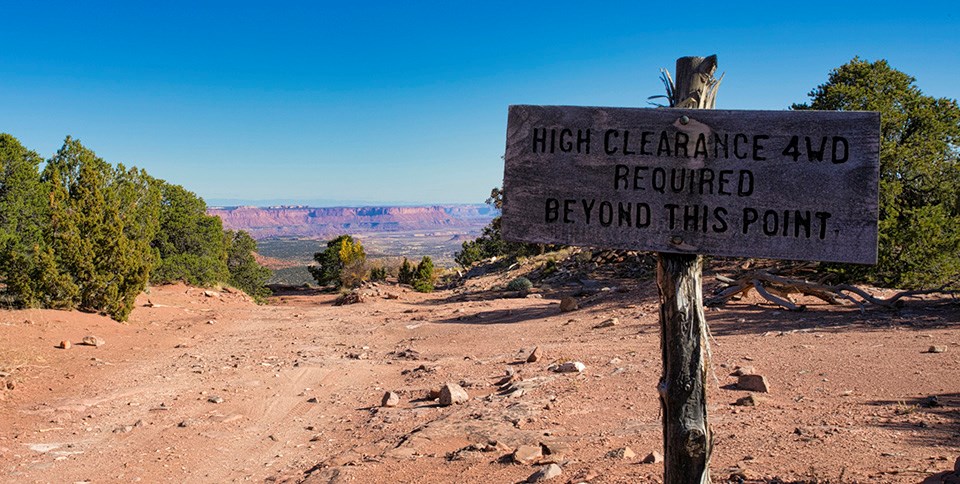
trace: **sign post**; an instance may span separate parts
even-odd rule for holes
[[[660,317],[663,372],[657,388],[663,409],[665,483],[708,483],[712,439],[706,413],[706,378],[707,326],[702,305],[701,254],[874,264],[877,256],[879,153],[879,114],[874,112],[779,111],[713,111],[719,81],[714,78],[716,56],[678,58],[676,83],[669,82],[672,109],[656,109],[511,105],[508,118],[502,227],[505,240],[658,251],[657,281],[661,303]]]

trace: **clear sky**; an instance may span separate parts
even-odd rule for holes
[[[827,78],[829,71],[857,56],[870,60],[882,58],[914,77],[924,93],[940,97],[960,98],[960,19],[954,2],[712,2],[703,4],[659,2],[494,2],[270,2],[4,1],[0,1],[0,128],[47,158],[72,134],[109,162],[140,166],[153,175],[185,186],[214,204],[225,199],[252,201],[481,202],[501,180],[508,104],[556,104],[645,107],[647,96],[662,94],[658,68],[673,66],[677,56],[718,54],[721,72],[727,72],[716,103],[722,109],[785,109]]]

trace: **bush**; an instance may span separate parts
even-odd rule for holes
[[[158,232],[151,245],[158,251],[159,263],[151,275],[151,282],[155,284],[179,281],[198,286],[209,286],[228,281],[230,274],[227,267],[227,240],[219,217],[207,215],[205,202],[193,193],[180,186],[157,180],[162,196],[160,210],[160,226]]]
[[[511,281],[507,284],[506,289],[510,291],[518,291],[522,292],[530,290],[533,286],[531,281],[525,277],[517,277]]]
[[[264,302],[265,298],[271,295],[271,291],[265,285],[272,273],[268,268],[259,265],[254,257],[256,250],[256,242],[246,231],[228,232],[226,233],[227,245],[227,268],[230,274],[229,283],[254,298],[256,302],[260,303]]]
[[[876,267],[845,264],[824,265],[846,278],[891,287],[918,288],[960,284],[960,152],[960,108],[955,100],[925,96],[915,84],[914,78],[892,68],[884,61],[869,62],[856,58],[832,71],[827,81],[809,93],[811,104],[795,104],[792,109],[840,110],[868,110],[881,112],[879,231],[879,255]]]
[[[483,228],[480,237],[472,241],[463,242],[461,250],[455,253],[454,258],[458,265],[466,269],[476,262],[494,257],[503,257],[514,258],[542,254],[547,250],[555,250],[557,246],[548,246],[541,244],[532,244],[506,241],[502,238],[501,227],[501,217],[497,216],[487,226]],[[503,191],[495,187],[491,192],[491,196],[486,202],[498,209],[502,209],[503,197]]]
[[[362,244],[349,235],[341,235],[327,243],[326,251],[315,253],[314,259],[319,265],[309,267],[309,270],[320,286],[332,284],[339,288],[360,286],[366,273],[365,269],[366,255]]]
[[[386,267],[380,266],[370,269],[370,281],[385,281],[387,277],[387,271]]]
[[[430,257],[425,255],[417,266],[413,276],[412,284],[415,290],[419,292],[428,293],[434,291],[434,266]]]
[[[414,280],[415,274],[414,269],[410,263],[407,258],[404,258],[398,272],[398,283],[403,284],[412,284]]]

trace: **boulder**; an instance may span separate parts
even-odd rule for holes
[[[453,383],[447,383],[440,390],[439,402],[441,406],[446,406],[463,403],[469,400],[469,396],[465,390],[460,385]]]

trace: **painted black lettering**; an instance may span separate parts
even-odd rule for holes
[[[777,234],[778,230],[779,222],[779,217],[777,211],[773,210],[768,210],[764,212],[763,221],[763,233],[768,236],[772,236]]]
[[[649,167],[643,166],[638,166],[634,168],[634,173],[633,190],[645,190],[642,182],[645,176],[645,172],[650,169]]]
[[[691,231],[698,230],[700,223],[700,205],[684,205],[683,224],[683,229],[686,231]]]
[[[654,132],[644,131],[641,134],[640,155],[650,155],[653,153],[646,151],[646,147],[649,142],[649,138]]]
[[[819,150],[815,150],[812,146],[812,142],[810,137],[805,137],[808,161],[823,161],[827,142],[827,137],[822,137],[820,145]]]
[[[628,146],[629,142],[629,131],[624,129],[623,138],[623,142],[622,153],[625,155],[632,155],[637,153],[635,151],[629,150]]]
[[[712,230],[717,233],[723,233],[727,231],[728,225],[725,218],[728,213],[727,209],[720,207],[716,207],[714,210],[714,217],[716,221],[712,227]]]
[[[576,200],[569,199],[565,199],[563,203],[563,223],[574,223],[574,221],[570,219],[570,215],[572,214],[573,210],[572,206],[576,204]]]
[[[714,191],[713,182],[715,174],[712,169],[703,168],[699,170],[700,183],[699,184],[699,194],[704,195],[706,192],[705,187],[709,189],[709,194],[713,195]]]
[[[626,203],[622,202],[618,202],[618,226],[623,226],[625,225],[629,227],[632,226],[632,214],[633,204],[628,202]]]
[[[751,171],[747,170],[741,170],[739,179],[738,188],[738,196],[748,196],[753,193],[754,181],[754,177]]]
[[[611,202],[607,201],[602,201],[599,207],[599,220],[601,225],[606,227],[611,225],[613,220],[613,208]]]
[[[685,184],[686,168],[680,168],[678,177],[678,169],[674,168],[670,170],[671,177],[670,175],[671,181],[670,186],[673,191],[678,193],[683,191],[684,185]]]
[[[826,212],[816,212],[815,214],[816,218],[820,220],[820,226],[819,237],[821,240],[825,239],[826,234],[827,230],[827,221],[831,216],[831,214]]]
[[[845,137],[833,136],[832,162],[835,164],[840,164],[845,162],[849,159],[849,154],[848,143]],[[842,156],[837,153],[842,145]]]
[[[533,154],[538,152],[542,153],[546,151],[546,128],[533,128]]]
[[[801,155],[799,148],[799,136],[792,136],[788,144],[782,153],[784,156],[788,156],[792,157],[795,162],[798,160]],[[809,138],[807,138],[808,147],[809,145]]]
[[[699,156],[704,159],[708,157],[706,136],[704,133],[700,133],[697,138],[695,147],[695,151],[693,157],[695,158]]]
[[[590,141],[591,129],[584,130],[578,130],[577,139],[577,152],[580,153],[590,154]]]
[[[686,133],[681,132],[677,132],[675,138],[675,153],[677,157],[689,157],[688,153],[688,149],[689,137]]]
[[[718,187],[718,194],[723,195],[732,195],[732,193],[726,188],[730,181],[728,177],[733,174],[733,170],[721,170],[720,173]]]
[[[794,236],[799,238],[801,233],[801,227],[805,232],[805,238],[811,238],[811,211],[800,212],[802,211],[795,211],[794,230]]]
[[[617,153],[617,146],[611,146],[611,137],[619,137],[618,131],[614,129],[609,129],[605,132],[604,139],[604,150],[607,155],[612,155]]]
[[[766,160],[766,157],[760,156],[760,151],[762,151],[763,147],[759,142],[770,138],[766,135],[755,135],[753,139],[752,152],[752,159],[756,161],[762,161]]]
[[[755,222],[759,219],[759,214],[757,210],[753,208],[747,207],[743,209],[743,221],[742,230],[743,234],[748,234],[749,226]]]
[[[669,137],[666,131],[662,131],[658,145],[657,156],[671,156],[671,150],[669,141]]]
[[[723,147],[723,158],[725,159],[729,158],[729,154],[728,135],[726,134],[723,135],[722,140],[720,135],[715,133],[714,136],[714,158],[720,158],[720,148]]]
[[[749,152],[745,151],[741,156],[740,149],[741,137],[745,145],[748,141],[748,138],[745,134],[739,133],[734,136],[733,146],[733,150],[734,156],[738,159],[744,159],[748,157]]]
[[[669,228],[674,229],[676,224],[677,214],[677,210],[679,209],[679,205],[673,204],[665,204],[664,206],[669,212]]]
[[[545,206],[545,223],[553,223],[557,221],[559,217],[559,200],[554,198],[547,198]]]
[[[629,167],[625,165],[621,164],[615,165],[614,186],[615,190],[621,190],[621,180],[623,183],[622,189],[626,189],[629,187],[627,177],[629,173]]]
[[[635,227],[640,228],[644,228],[650,225],[651,217],[650,208],[647,203],[638,203],[637,206]]]
[[[560,143],[559,147],[562,152],[569,152],[573,150],[573,142],[567,139],[567,137],[572,137],[573,135],[572,131],[567,128],[563,128],[560,133]]]
[[[656,167],[653,171],[652,176],[652,187],[654,191],[661,193],[665,193],[666,181],[666,174],[665,169],[660,167]]]
[[[589,202],[583,198],[582,203],[585,215],[585,223],[589,225],[591,220],[592,210],[595,204],[595,199],[591,199]]]

